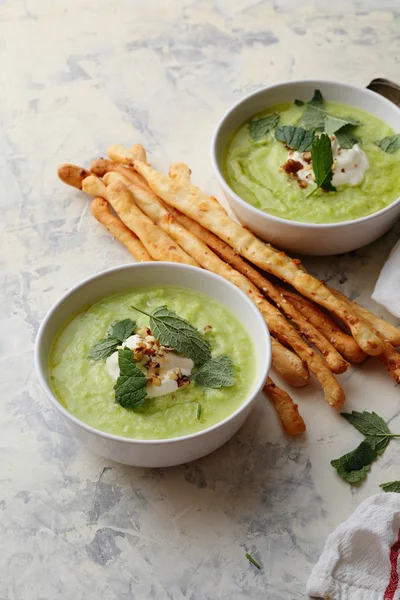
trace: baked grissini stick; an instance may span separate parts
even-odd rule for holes
[[[291,385],[297,387],[301,387],[307,384],[309,380],[309,373],[298,356],[287,348],[281,345],[277,340],[272,337],[272,360],[275,370]],[[77,181],[81,168],[77,166],[69,165],[68,176],[64,176],[63,181],[70,185]],[[96,201],[96,218],[103,222],[104,211],[98,211],[99,206]],[[146,256],[143,251],[151,258],[139,240],[140,245],[140,253],[136,256],[139,260],[140,255],[143,259]],[[127,240],[126,236],[120,237],[116,236],[123,244]],[[115,219],[125,227],[125,225],[118,218],[110,215]],[[106,194],[107,190],[102,188],[102,193]],[[134,237],[136,235],[128,228],[128,229]],[[132,245],[128,248],[132,251]],[[148,185],[144,183],[145,189]],[[109,218],[106,223],[110,223]]]
[[[333,319],[310,301],[296,293],[288,290],[278,285],[277,288],[284,298],[290,301],[305,318],[327,338],[330,342],[346,359],[352,363],[360,363],[366,358],[366,354],[362,351],[354,339],[349,335],[345,333]]]
[[[108,202],[103,198],[95,197],[91,204],[91,211],[93,216],[103,225],[104,225],[113,236],[124,245],[139,262],[147,262],[153,260],[137,236],[117,217],[111,213]]]
[[[161,230],[147,217],[138,209],[130,193],[124,184],[118,181],[107,187],[100,179],[92,175],[83,180],[82,188],[85,192],[94,197],[99,196],[106,199],[118,215],[123,223],[136,234],[150,255],[156,260],[166,260],[195,266],[199,266],[197,262],[191,257],[170,238],[165,232]],[[160,250],[160,247],[166,248],[167,252]]]
[[[263,315],[272,334],[285,344],[290,346],[306,364],[320,382],[324,390],[326,401],[333,406],[340,406],[344,401],[344,393],[325,361],[315,352],[311,349],[294,328],[288,323],[279,310],[269,303],[259,291],[247,278],[224,262],[205,244],[191,232],[179,225],[156,197],[138,186],[132,184],[124,189],[131,193],[138,208],[142,211],[174,240],[203,267],[225,278],[241,289],[257,306]],[[109,173],[104,176],[105,183],[111,182],[107,189],[125,185],[120,180],[124,178],[118,173]],[[83,189],[86,190],[86,179],[83,184]],[[142,238],[143,245],[147,245]],[[128,185],[127,179],[124,183]]]
[[[340,299],[342,300],[346,299],[351,305],[353,310],[357,313],[359,317],[363,319],[375,328],[384,339],[388,340],[394,347],[400,346],[400,330],[393,325],[375,315],[355,302],[351,301],[339,291],[333,288],[329,288],[332,293]]]
[[[272,357],[272,365],[276,372],[280,374],[292,387],[303,387],[307,385],[309,381],[309,371],[304,365],[302,360],[293,352],[281,344],[275,337],[271,335]]]
[[[375,332],[382,340],[384,347],[384,352],[378,357],[387,367],[390,374],[396,383],[400,383],[400,353],[396,351],[392,344],[386,339],[384,337],[374,326],[370,325]],[[344,301],[351,304],[351,301],[341,294],[341,295],[345,300]]]
[[[280,388],[268,377],[267,381],[264,386],[264,390],[274,405],[280,419],[284,431],[289,435],[295,436],[300,435],[306,431],[306,426],[298,410],[298,405],[294,403],[288,394]]]
[[[90,172],[101,178],[109,172],[118,172],[130,181],[130,182],[142,187],[147,190],[150,191],[146,181],[131,167],[103,158],[100,158],[93,161],[90,166]]]
[[[63,164],[58,167],[58,177],[65,183],[78,189],[82,190],[82,183],[84,179],[92,174],[91,172],[83,168],[78,167],[72,164]]]
[[[144,177],[152,190],[165,201],[202,225],[217,235],[231,246],[240,254],[254,264],[266,271],[289,283],[304,295],[324,307],[345,323],[350,329],[359,346],[368,354],[377,355],[383,352],[383,344],[379,337],[374,334],[364,321],[363,323],[351,308],[331,293],[320,281],[301,270],[295,262],[283,253],[276,253],[269,245],[262,242],[247,229],[234,222],[218,202],[204,193],[198,188],[189,182],[171,178],[161,174],[141,160],[134,160],[134,167],[137,172]]]

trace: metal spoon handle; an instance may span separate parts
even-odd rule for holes
[[[395,104],[400,107],[400,85],[397,84],[389,80],[382,78],[376,78],[371,81],[367,87],[367,88],[385,97],[389,100]]]

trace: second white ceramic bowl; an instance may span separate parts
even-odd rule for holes
[[[156,262],[133,264],[112,269],[91,277],[65,294],[51,309],[40,326],[35,345],[35,364],[41,386],[53,406],[62,417],[75,435],[84,445],[106,458],[125,464],[144,467],[160,467],[176,465],[194,460],[211,452],[226,442],[240,427],[246,419],[258,394],[262,388],[269,372],[271,361],[271,346],[269,332],[263,317],[253,302],[235,286],[219,276],[199,268],[169,263]],[[216,425],[197,433],[176,438],[161,440],[137,440],[117,436],[95,429],[76,418],[63,407],[54,394],[49,383],[49,357],[54,340],[60,331],[74,316],[102,298],[118,293],[151,285],[172,285],[193,290],[217,300],[236,316],[248,331],[252,339],[256,371],[247,398],[235,412]]]
[[[400,132],[400,108],[381,96],[367,89],[337,82],[318,80],[305,80],[281,83],[264,88],[244,98],[235,105],[223,116],[216,129],[212,140],[211,155],[213,166],[222,189],[231,207],[241,223],[246,226],[262,239],[288,252],[313,255],[332,255],[347,252],[361,247],[374,241],[386,232],[400,216],[400,197],[387,207],[371,215],[351,221],[331,224],[312,224],[287,220],[271,215],[252,206],[239,197],[231,188],[226,181],[223,174],[223,158],[227,143],[238,127],[251,117],[269,107],[282,102],[293,102],[296,97],[305,101],[311,98],[315,89],[320,89],[324,98],[330,101],[340,102],[368,112],[384,121],[396,132]]]

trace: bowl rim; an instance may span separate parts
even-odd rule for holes
[[[311,223],[286,219],[271,214],[255,207],[241,198],[230,186],[226,180],[218,164],[216,149],[217,141],[220,131],[226,120],[239,106],[244,104],[257,95],[272,89],[306,83],[312,85],[334,85],[351,90],[356,90],[379,99],[384,106],[397,110],[400,117],[400,108],[384,97],[371,90],[357,85],[326,79],[299,79],[295,80],[284,80],[261,88],[243,97],[229,108],[223,115],[218,122],[214,130],[211,141],[211,161],[219,183],[225,193],[234,197],[235,201],[257,217],[263,216],[267,219],[280,224],[291,225],[301,228],[310,228],[316,230],[322,230],[328,228],[348,227],[358,224],[366,222],[394,209],[400,202],[400,194],[392,203],[376,212],[357,219],[332,223]]]
[[[222,427],[243,412],[254,400],[263,387],[271,368],[272,356],[271,336],[267,324],[258,308],[242,290],[224,278],[207,270],[184,264],[161,261],[154,262],[134,263],[111,268],[86,278],[63,294],[51,307],[46,314],[40,325],[36,336],[34,350],[34,364],[41,388],[55,409],[61,413],[64,417],[75,425],[94,435],[115,442],[144,445],[152,445],[175,444],[199,437]],[[238,294],[256,314],[259,321],[259,331],[265,341],[266,347],[266,360],[264,365],[260,365],[259,383],[254,390],[236,410],[221,421],[207,428],[194,433],[172,438],[158,439],[140,439],[123,437],[97,429],[83,422],[67,410],[59,401],[53,392],[42,370],[40,357],[43,340],[47,326],[50,320],[65,300],[81,288],[94,281],[114,272],[133,269],[151,269],[159,266],[169,269],[187,271],[196,271],[200,277],[204,276],[210,280],[221,281],[227,286],[227,291]],[[250,336],[253,341],[253,337],[249,331]],[[60,326],[60,331],[64,324]]]

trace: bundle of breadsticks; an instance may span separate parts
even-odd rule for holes
[[[172,163],[168,176],[159,173],[148,164],[144,148],[138,144],[129,149],[115,144],[107,150],[109,159],[100,158],[92,162],[89,170],[69,164],[59,166],[58,175],[62,181],[83,191],[93,198],[91,207],[92,215],[140,261],[160,260],[187,264],[212,271],[238,286],[259,308],[269,328],[272,338],[272,363],[276,372],[292,386],[301,387],[307,384],[311,372],[322,386],[326,401],[333,407],[341,407],[345,398],[343,390],[334,375],[345,372],[351,364],[360,363],[369,355],[376,356],[385,364],[396,383],[400,383],[400,355],[395,348],[400,345],[400,330],[381,319],[307,273],[299,261],[263,242],[231,218],[217,200],[203,192],[191,182],[189,168],[183,163]],[[284,430],[292,436],[305,432],[305,425],[297,406],[286,392],[278,388],[269,377],[264,388],[276,408]]]

